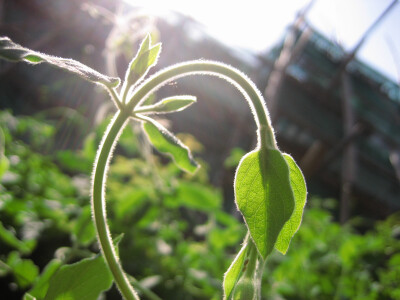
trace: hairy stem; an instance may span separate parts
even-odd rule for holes
[[[139,299],[136,293],[133,289],[120,263],[112,241],[109,228],[107,224],[105,196],[105,183],[108,167],[114,146],[127,121],[134,112],[135,107],[143,101],[153,92],[163,85],[178,78],[189,75],[211,75],[219,77],[228,81],[238,88],[247,100],[254,115],[258,130],[257,131],[259,144],[258,146],[262,148],[277,148],[274,134],[263,98],[261,94],[252,82],[241,72],[225,64],[206,61],[194,61],[172,66],[161,71],[152,76],[139,85],[131,98],[126,105],[121,105],[117,95],[115,93],[111,93],[113,100],[118,103],[120,111],[116,114],[104,135],[103,140],[99,148],[93,176],[92,197],[92,213],[101,249],[105,259],[113,275],[118,288],[125,299],[130,300],[135,299]],[[123,96],[122,103],[126,103],[126,98],[127,93],[123,92]]]
[[[130,115],[119,111],[112,121],[105,134],[101,145],[98,151],[98,155],[96,159],[94,172],[92,196],[92,212],[99,243],[105,260],[111,271],[118,288],[123,296],[127,300],[138,300],[139,298],[133,289],[128,279],[123,270],[114,247],[107,222],[106,214],[105,197],[104,199],[106,173],[112,155],[112,151],[120,133],[124,127],[129,116]]]
[[[249,104],[254,116],[258,129],[258,139],[260,147],[277,148],[275,137],[271,124],[268,112],[266,108],[264,99],[252,81],[244,74],[238,70],[228,65],[221,63],[209,61],[190,61],[185,63],[177,64],[162,70],[150,77],[137,87],[135,92],[132,96],[127,105],[127,109],[131,111],[139,104],[146,99],[149,95],[162,86],[178,78],[190,75],[210,75],[219,77],[231,83],[242,93]]]

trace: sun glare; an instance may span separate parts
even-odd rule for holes
[[[168,1],[156,0],[124,0],[124,2],[133,6],[144,8],[153,14],[163,14],[169,11],[176,11],[199,21],[207,32],[219,40],[231,46],[244,48],[256,51],[264,51],[277,43],[283,37],[285,30],[294,20],[298,11],[306,6],[311,0],[264,1],[250,0],[237,2],[233,5],[227,1],[206,0],[200,1],[192,1],[172,0]],[[390,4],[389,0],[378,2],[371,0],[358,0],[348,1],[344,0],[330,1],[314,1],[312,7],[307,15],[307,20],[319,31],[349,50],[359,41],[368,28],[385,8]],[[373,32],[359,52],[359,56],[392,77],[397,74],[391,58],[381,53],[388,53],[388,39],[396,47],[400,47],[400,40],[395,30],[398,26],[399,21],[398,14],[400,10],[399,4]]]

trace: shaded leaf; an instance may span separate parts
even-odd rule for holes
[[[130,63],[126,73],[125,80],[128,87],[138,82],[145,76],[152,66],[156,65],[160,52],[161,48],[161,44],[159,43],[151,47],[151,38],[149,33],[143,41],[140,46],[139,50],[135,56]]]
[[[149,118],[146,118],[143,127],[150,141],[157,150],[161,152],[170,154],[173,158],[178,167],[186,171],[190,172],[194,172],[198,169],[198,164],[194,160],[188,147],[183,144],[178,138],[157,122]]]
[[[42,299],[44,298],[47,292],[49,286],[49,282],[52,277],[58,270],[61,266],[62,264],[61,260],[57,259],[52,259],[46,266],[41,274],[37,279],[34,284],[33,288],[27,293],[29,294],[25,294],[26,298],[27,296],[28,295],[35,298]]]
[[[78,300],[82,299],[89,300],[97,300],[101,292],[108,290],[111,286],[113,281],[111,273],[105,263],[103,257],[99,255],[99,257],[84,259],[74,264],[63,266],[59,270],[50,280],[49,288],[45,298],[45,300],[59,300],[63,299]]]
[[[187,95],[183,95],[185,96],[177,96],[166,98],[160,101],[153,105],[147,106],[143,106],[134,112],[137,113],[168,113],[181,111],[196,102],[196,97]]]
[[[295,208],[292,215],[288,221],[287,221],[279,235],[276,243],[275,248],[283,254],[286,254],[291,240],[292,238],[299,228],[301,223],[302,219],[303,212],[306,201],[307,195],[307,190],[304,178],[302,173],[300,169],[295,162],[291,156],[287,154],[283,154],[284,157],[289,167],[290,177],[290,181],[294,196],[295,202]]]
[[[17,283],[21,288],[25,288],[31,285],[39,274],[39,268],[35,265],[33,261],[29,259],[21,259],[17,252],[11,252],[7,260],[7,264],[12,270],[13,274],[16,279]]]
[[[59,68],[76,74],[89,81],[102,84],[111,87],[115,87],[119,85],[120,79],[104,75],[81,63],[72,59],[62,58],[45,54],[25,48],[13,42],[7,37],[0,37],[0,58],[16,62],[19,61],[25,61],[34,64],[45,62]]]
[[[288,166],[280,151],[272,149],[262,149],[253,151],[244,156],[238,167],[235,178],[235,199],[239,209],[243,215],[251,236],[261,256],[265,259],[272,250],[279,234],[286,221],[290,218],[294,208],[294,197],[290,183]]]
[[[0,240],[4,243],[16,249],[21,252],[21,253],[26,254],[30,253],[35,245],[35,243],[29,242],[27,243],[18,239],[14,234],[14,233],[6,229],[3,225],[1,221],[0,222]]]
[[[243,266],[247,252],[248,248],[248,243],[245,243],[224,275],[223,286],[224,296],[223,300],[229,299],[230,296],[235,286],[235,285],[239,279],[242,272]]]

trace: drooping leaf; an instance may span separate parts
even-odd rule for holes
[[[111,87],[115,87],[119,85],[120,79],[104,75],[85,65],[75,60],[57,57],[31,50],[15,43],[7,37],[0,37],[0,58],[16,62],[19,61],[26,61],[33,64],[36,64],[44,62],[59,68],[76,74],[89,81],[102,84]]]
[[[225,300],[229,299],[230,296],[235,286],[235,285],[239,279],[242,272],[243,266],[247,252],[248,247],[248,243],[245,243],[224,275],[223,285],[224,297],[223,299]]]
[[[166,98],[160,101],[153,105],[140,107],[135,113],[168,113],[181,111],[196,102],[196,97],[187,95],[183,95],[185,96],[177,96]]]
[[[145,131],[150,141],[157,150],[161,152],[170,154],[173,158],[178,167],[186,171],[190,172],[194,172],[198,169],[198,164],[194,160],[188,147],[183,144],[178,138],[157,122],[147,117],[146,120],[143,124],[144,131]]]
[[[307,190],[304,178],[302,173],[300,169],[295,162],[291,156],[287,154],[283,154],[284,157],[289,167],[290,179],[291,186],[293,191],[295,202],[295,207],[292,215],[288,221],[287,221],[279,235],[276,243],[275,248],[283,254],[286,254],[291,240],[294,235],[297,231],[301,224],[304,207],[306,203],[307,194]]]
[[[156,65],[160,52],[161,48],[161,44],[159,43],[151,47],[151,38],[149,34],[148,34],[143,41],[140,46],[139,50],[136,55],[132,60],[129,65],[126,73],[125,80],[128,87],[138,82],[145,76],[152,66]]]
[[[235,178],[235,199],[238,207],[243,215],[250,232],[251,237],[264,260],[272,250],[279,234],[286,221],[290,218],[294,208],[294,197],[291,186],[289,176],[289,168],[285,160],[280,151],[272,149],[262,149],[253,151],[244,156],[238,167]]]
[[[96,256],[98,257],[85,259],[73,264],[61,267],[57,273],[50,279],[49,287],[46,295],[45,300],[60,300],[64,299],[73,300],[78,300],[82,299],[89,300],[97,300],[101,292],[108,290],[111,286],[113,281],[111,273],[107,267],[102,256]]]

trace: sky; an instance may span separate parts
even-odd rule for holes
[[[244,48],[255,52],[264,51],[272,47],[281,40],[286,29],[293,21],[298,11],[309,3],[309,0],[282,0],[278,1],[266,0],[247,0],[243,1],[209,0],[194,1],[184,0],[123,0],[128,3],[156,10],[160,12],[167,10],[178,11],[193,18],[203,24],[208,33],[230,46]],[[394,0],[314,0],[313,4],[306,17],[307,21],[316,29],[332,40],[342,45],[345,49],[350,50],[355,46],[369,27]],[[396,82],[400,82],[400,1],[394,7],[371,33],[358,53],[357,58],[367,63]]]

